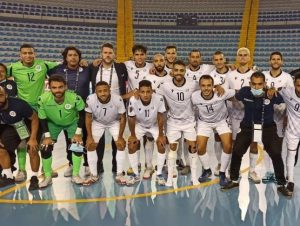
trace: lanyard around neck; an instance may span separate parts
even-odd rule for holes
[[[108,83],[111,88],[112,79],[112,77],[114,66],[114,65],[113,63],[111,67],[110,76],[109,83]],[[101,63],[100,70],[100,81],[102,81],[103,71],[103,66]]]

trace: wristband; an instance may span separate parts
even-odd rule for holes
[[[81,135],[82,133],[82,128],[77,127],[75,134],[77,135]]]
[[[50,138],[51,137],[50,132],[45,132],[44,135],[45,138]]]

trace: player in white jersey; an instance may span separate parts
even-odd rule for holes
[[[167,181],[166,186],[173,186],[173,173],[176,161],[178,145],[178,141],[182,136],[186,139],[191,158],[196,158],[196,142],[195,119],[194,112],[192,107],[191,98],[192,93],[199,88],[197,82],[188,80],[184,77],[186,70],[185,65],[183,61],[176,61],[172,70],[173,79],[167,81],[162,84],[159,93],[164,96],[168,106],[167,132],[167,136],[170,146],[170,150],[168,154],[168,177]],[[197,181],[196,175],[192,173],[192,181]]]
[[[202,75],[207,74],[209,74],[213,69],[214,71],[215,67],[214,65],[204,64],[201,63],[202,60],[200,51],[196,49],[195,49],[190,52],[188,57],[189,63],[188,67],[187,65],[186,73],[185,77],[190,80],[194,80],[198,82]]]
[[[287,112],[287,126],[285,134],[287,145],[288,151],[286,161],[286,167],[288,184],[287,185],[288,194],[291,196],[293,195],[294,187],[294,170],[295,158],[297,151],[298,146],[300,139],[300,129],[297,123],[299,123],[300,119],[300,74],[296,74],[294,83],[295,87],[288,87],[282,88],[279,92],[282,96],[286,104]]]
[[[226,66],[226,59],[224,56],[223,52],[219,51],[216,51],[213,55],[212,61],[215,67],[215,68],[210,74],[214,80],[214,84],[219,85],[221,85],[224,89],[228,88],[228,77],[230,77],[231,70]],[[221,140],[217,133],[215,133],[215,138],[214,147],[216,158],[218,162],[218,164],[215,168],[214,173],[215,176],[219,176],[219,171],[221,166],[221,162],[222,146]],[[227,102],[228,109],[231,109],[232,102]],[[229,119],[229,123],[231,124],[231,122]]]
[[[99,180],[97,169],[97,165],[98,157],[96,151],[97,144],[107,128],[114,140],[117,147],[117,153],[116,157],[117,163],[117,174],[115,178],[116,182],[120,184],[126,184],[126,179],[123,175],[125,156],[125,150],[126,143],[123,137],[124,132],[126,123],[126,112],[123,100],[119,95],[111,94],[110,88],[109,84],[104,81],[99,81],[96,85],[94,94],[92,94],[87,98],[85,111],[86,111],[87,147],[88,152],[87,153],[88,161],[91,173],[90,178],[89,176],[83,184],[86,185],[90,185],[94,183]]]
[[[243,86],[249,86],[250,82],[250,78],[254,71],[250,67],[250,62],[251,58],[250,56],[250,52],[248,48],[243,47],[238,49],[237,54],[237,61],[239,66],[236,70],[232,71],[228,79],[228,85],[230,89],[235,89],[236,91],[240,90]],[[240,129],[240,122],[242,121],[244,114],[244,107],[242,102],[234,100],[232,103],[232,107],[229,111],[232,125],[232,134],[233,142],[235,141],[237,134]],[[260,183],[260,179],[255,171],[256,163],[258,156],[257,142],[253,142],[250,146],[250,168],[248,176],[249,180],[255,183]]]
[[[225,90],[224,95],[220,96],[216,95],[213,90],[214,86],[214,82],[213,78],[209,75],[203,75],[199,81],[200,91],[201,92],[197,91],[192,94],[192,102],[197,108],[199,115],[197,126],[197,141],[198,153],[200,161],[204,169],[201,176],[199,178],[199,182],[205,182],[209,180],[212,173],[209,164],[209,157],[206,151],[208,139],[213,131],[218,133],[222,142],[223,147],[224,151],[221,156],[220,179],[220,185],[225,186],[227,182],[225,171],[227,168],[231,158],[232,146],[232,137],[231,130],[227,121],[228,115],[228,111],[226,105],[226,100],[232,98],[235,94],[235,90]],[[193,166],[192,169],[197,167]]]
[[[163,97],[157,94],[153,94],[152,86],[150,81],[146,80],[142,80],[139,84],[139,94],[140,98],[138,100],[134,97],[130,98],[129,102],[128,111],[128,123],[131,135],[128,139],[129,161],[134,173],[134,174],[129,177],[127,181],[127,185],[132,185],[140,181],[140,178],[138,168],[138,156],[136,152],[140,147],[140,141],[145,135],[149,135],[154,138],[157,143],[157,147],[158,151],[157,156],[157,177],[156,177],[158,185],[164,185],[165,181],[162,175],[162,169],[164,164],[165,158],[165,150],[166,138],[164,134],[164,118],[163,113],[166,111]]]
[[[148,75],[150,70],[152,66],[151,64],[146,62],[147,54],[147,47],[137,44],[132,47],[133,58],[133,62],[132,60],[124,62],[126,66],[128,73],[128,86],[129,90],[131,90],[138,89],[138,85],[141,80],[146,79],[146,75]]]
[[[267,86],[277,88],[275,89],[286,87],[294,87],[294,83],[291,75],[285,72],[281,69],[283,62],[283,58],[281,52],[271,52],[269,62],[270,66],[270,70],[263,72],[265,76],[266,80]],[[283,103],[279,105],[274,105],[274,120],[276,124],[277,128],[277,132],[281,142],[282,143],[284,135],[284,126],[286,119],[286,105],[287,104]],[[270,157],[267,155],[264,156],[266,171],[266,173],[262,180],[265,183],[272,182],[276,182],[276,180]]]
[[[166,45],[165,52],[165,60],[166,62],[165,69],[168,73],[169,74],[171,73],[173,66],[174,62],[176,61],[177,55],[177,47],[174,45],[168,45],[167,47]]]

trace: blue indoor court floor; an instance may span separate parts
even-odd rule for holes
[[[64,178],[63,173],[67,166],[67,161],[61,136],[59,141],[55,148],[54,155],[53,168],[59,173],[59,177],[53,179],[53,184],[48,188],[30,193],[27,188],[29,184],[28,182],[0,190],[0,226],[15,226],[19,225],[30,226],[55,226],[70,225],[75,226],[79,225],[90,226],[94,225],[109,226],[203,226],[237,225],[254,226],[295,226],[300,224],[300,192],[299,188],[300,182],[300,170],[299,163],[295,170],[295,191],[292,198],[288,199],[277,193],[276,184],[260,184],[256,185],[249,182],[247,178],[249,161],[247,153],[242,164],[242,177],[239,188],[226,192],[220,191],[217,178],[212,178],[212,181],[196,186],[190,186],[190,176],[179,176],[173,179],[177,182],[175,188],[160,187],[155,185],[155,173],[150,180],[143,180],[138,185],[130,187],[120,186],[115,183],[111,171],[111,158],[110,145],[106,145],[107,149],[105,156],[105,171],[101,178],[101,181],[89,187],[78,186],[71,183],[70,178]],[[260,150],[257,165],[257,171],[261,177],[265,172],[263,157],[264,153]],[[213,150],[209,147],[214,147],[210,141],[208,151],[210,155],[212,170],[216,163]],[[199,162],[199,175],[202,170]],[[110,142],[110,136],[106,140]],[[141,155],[142,161],[145,156]],[[28,170],[29,177],[30,179],[30,170]]]

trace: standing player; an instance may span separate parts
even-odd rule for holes
[[[166,45],[165,52],[165,62],[166,60],[165,70],[168,72],[169,76],[173,68],[174,62],[176,61],[177,55],[177,47],[174,45],[168,45],[167,47]]]
[[[2,176],[0,176],[0,188],[14,183],[15,181],[12,174],[11,167],[10,152],[15,152],[15,150],[21,142],[21,140],[26,140],[28,147],[28,152],[30,157],[31,165],[33,173],[30,181],[29,190],[35,190],[39,188],[37,175],[38,175],[39,164],[38,145],[36,137],[37,137],[38,125],[38,119],[37,115],[28,104],[24,101],[20,99],[9,97],[4,88],[0,85],[0,164],[3,170],[2,172]],[[30,135],[28,129],[28,123],[26,126],[25,120],[30,120]]]
[[[1,86],[5,89],[8,96],[12,97],[16,97],[17,95],[17,87],[16,83],[12,80],[8,80],[6,79],[7,75],[7,68],[4,64],[0,63],[0,86]]]
[[[273,87],[277,89],[285,87],[294,87],[293,79],[292,79],[291,75],[285,72],[281,69],[283,62],[283,58],[281,52],[271,52],[269,60],[270,67],[271,67],[269,71],[265,71],[263,72],[266,78],[266,82],[268,87]],[[283,103],[279,105],[274,105],[274,120],[277,126],[277,132],[282,145],[284,134],[284,122],[286,119],[286,105],[287,104]],[[264,158],[267,171],[265,175],[261,180],[266,183],[275,181],[275,177],[273,168],[271,164],[271,160],[269,156],[265,154]]]
[[[74,148],[71,145],[70,149],[79,149],[77,150],[73,150],[72,156],[73,168],[72,177],[71,181],[76,184],[83,184],[83,179],[79,176],[79,172],[81,163],[81,157],[84,149],[78,145],[82,145],[82,126],[84,122],[84,103],[81,97],[73,92],[67,90],[66,80],[59,74],[57,75],[52,75],[49,79],[49,83],[50,91],[43,94],[39,97],[39,103],[38,113],[44,135],[44,138],[42,144],[41,154],[43,167],[45,174],[44,180],[39,184],[40,188],[44,188],[51,184],[52,184],[51,170],[52,160],[52,152],[54,143],[57,139],[61,131],[66,131],[69,139],[69,143],[76,143]]]
[[[285,135],[286,138],[288,151],[286,161],[287,177],[288,183],[287,185],[288,195],[291,196],[293,195],[294,187],[294,169],[295,157],[297,152],[297,148],[300,140],[300,130],[297,124],[300,120],[300,72],[295,77],[295,82],[294,80],[295,87],[288,87],[282,88],[279,92],[282,96],[286,104],[287,110],[287,116],[288,118],[287,123],[287,127]]]
[[[197,89],[200,89],[196,82],[187,80],[184,76],[186,72],[186,67],[183,61],[175,61],[172,71],[173,79],[169,80],[162,84],[159,93],[164,96],[166,101],[169,108],[168,112],[167,127],[167,136],[170,146],[170,150],[168,154],[168,178],[165,186],[173,186],[173,173],[176,161],[177,152],[179,139],[183,136],[186,140],[188,145],[188,149],[191,156],[192,161],[197,161],[196,144],[196,140],[195,119],[194,112],[192,107],[191,98],[192,93]],[[199,184],[195,174],[195,170],[192,170],[192,180],[193,184]]]
[[[58,65],[58,63],[35,59],[36,56],[34,47],[29,44],[23,44],[20,48],[20,61],[13,63],[8,66],[8,77],[12,77],[17,84],[18,96],[20,99],[25,100],[36,112],[37,110],[38,97],[44,92],[46,76],[47,76],[48,70],[53,68]],[[21,182],[27,179],[26,168],[26,148],[19,148],[17,152],[19,168],[19,170],[15,178],[16,182]],[[37,138],[39,143],[41,136],[40,131]],[[39,162],[39,159],[35,160]]]
[[[206,182],[212,174],[209,164],[209,157],[206,151],[207,146],[207,142],[211,134],[214,130],[218,133],[222,142],[224,153],[223,151],[221,156],[220,177],[220,185],[222,186],[226,185],[227,181],[225,173],[231,158],[232,144],[232,135],[227,120],[228,116],[228,112],[225,101],[226,100],[233,97],[235,94],[235,90],[226,90],[224,94],[220,97],[215,94],[213,90],[214,86],[214,82],[213,78],[209,75],[204,75],[199,79],[200,92],[198,91],[194,92],[192,96],[192,103],[196,106],[199,113],[199,118],[197,124],[197,143],[199,158],[203,166],[204,170],[199,178],[199,182]],[[195,165],[191,167],[192,169],[198,167]]]
[[[249,64],[251,59],[250,56],[250,52],[248,48],[243,47],[238,49],[237,54],[238,68],[232,72],[228,78],[228,85],[230,89],[240,90],[242,87],[249,86],[250,78],[254,71],[251,69]],[[242,102],[234,100],[232,103],[232,107],[230,110],[230,115],[232,126],[232,134],[233,142],[235,142],[237,134],[240,129],[240,124],[243,118],[244,114],[244,107]],[[257,142],[253,142],[250,146],[250,168],[248,176],[249,180],[255,183],[260,183],[260,179],[255,170],[256,163],[258,156]]]
[[[140,142],[143,137],[144,136],[149,134],[157,143],[157,147],[158,151],[157,156],[157,173],[156,180],[159,185],[165,185],[165,181],[162,175],[162,169],[164,164],[165,158],[165,149],[166,139],[164,135],[164,118],[163,114],[166,110],[164,101],[162,96],[153,93],[151,82],[147,80],[142,80],[139,84],[139,93],[140,99],[136,99],[135,97],[131,97],[129,102],[128,111],[128,121],[129,127],[131,134],[129,138],[128,137],[129,160],[134,173],[127,181],[127,185],[132,185],[136,183],[140,180],[138,169],[138,157],[136,152],[140,146]]]
[[[107,128],[113,138],[117,148],[116,158],[117,170],[117,174],[115,179],[117,183],[125,185],[126,181],[123,175],[123,171],[125,158],[125,150],[126,143],[123,137],[124,132],[126,123],[125,107],[122,99],[119,95],[111,94],[110,87],[108,83],[104,81],[101,81],[96,84],[95,93],[90,95],[87,100],[86,109],[85,107],[86,115],[87,143],[88,154],[88,162],[90,167],[91,173],[90,177],[85,180],[84,185],[90,185],[94,183],[99,180],[97,169],[97,165],[98,157],[96,151],[97,144],[104,133]]]

